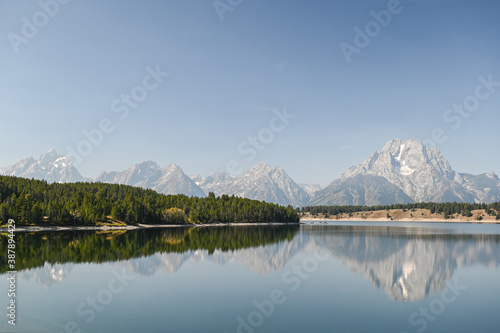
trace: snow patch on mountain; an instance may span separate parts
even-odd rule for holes
[[[104,172],[96,178],[96,181],[107,183],[111,183],[128,185],[140,187],[147,189],[152,189],[160,193],[168,195],[183,194],[190,196],[205,197],[206,195],[202,189],[182,171],[180,167],[172,163],[168,163],[162,168],[152,161],[147,161],[132,166],[128,169],[120,172]]]
[[[245,174],[238,176],[233,176],[226,173],[218,173],[202,179],[192,176],[193,179],[197,179],[200,183],[200,187],[207,193],[212,192],[217,196],[225,194],[274,203],[288,206],[299,207],[304,205],[309,201],[310,197],[306,191],[292,180],[285,172],[284,170],[278,167],[272,167],[263,162],[249,169]]]
[[[207,177],[196,175],[190,177],[186,176],[180,167],[172,163],[166,164],[163,168],[151,161],[136,164],[124,171],[104,172],[95,179],[84,178],[67,157],[59,154],[53,149],[36,159],[28,157],[8,167],[0,168],[0,174],[27,178],[42,179],[48,182],[63,182],[96,181],[131,185],[155,190],[165,194],[182,194],[201,197],[212,191],[216,196],[226,194],[297,207],[314,204],[396,203],[425,201],[440,202],[483,202],[488,203],[500,201],[500,179],[493,172],[477,175],[455,172],[437,148],[424,146],[420,141],[395,139],[388,142],[381,151],[374,152],[363,163],[351,167],[337,180],[324,189],[317,185],[297,184],[280,167],[272,167],[264,163],[258,164],[239,177],[224,172],[213,174]]]
[[[41,180],[45,180],[50,183],[57,182],[63,183],[70,182],[77,182],[89,180],[83,177],[73,165],[71,161],[65,156],[58,154],[55,149],[51,149],[50,151],[42,155],[36,160],[32,156],[24,159],[11,166],[0,168],[0,174],[26,178],[31,178]]]
[[[456,173],[437,148],[424,146],[422,142],[415,140],[407,140],[395,139],[388,142],[381,151],[374,152],[360,165],[350,167],[340,178],[341,182],[332,183],[328,188],[329,192],[324,190],[318,193],[316,197],[311,200],[311,204],[323,204],[327,202],[335,205],[338,199],[339,205],[350,201],[349,197],[355,191],[358,195],[380,195],[382,190],[386,193],[382,197],[390,198],[396,192],[387,186],[380,183],[378,189],[373,191],[363,186],[376,186],[373,179],[368,183],[361,179],[357,182],[349,181],[360,175],[370,175],[384,178],[389,182],[401,190],[415,202],[484,202],[489,203],[500,200],[500,182],[495,175],[484,175],[476,176]],[[365,200],[364,201],[378,202],[380,200]],[[353,202],[363,202],[363,200],[356,200]]]
[[[322,186],[319,184],[312,184],[300,183],[298,184],[312,199],[316,193],[322,189]]]

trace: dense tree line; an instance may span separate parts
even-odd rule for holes
[[[180,221],[196,223],[263,222],[298,222],[299,218],[294,208],[226,195],[215,197],[212,192],[207,198],[190,197],[183,195],[163,195],[154,191],[125,185],[97,183],[48,183],[44,181],[7,176],[0,176],[0,223],[6,223],[8,219],[14,219],[17,225],[30,224],[94,225],[98,222],[105,222],[111,218],[129,224],[176,224]]]
[[[315,215],[319,214],[334,215],[367,211],[371,211],[397,209],[407,210],[424,209],[428,209],[432,213],[442,214],[446,217],[455,214],[460,214],[468,217],[472,216],[472,210],[485,210],[486,213],[490,215],[496,215],[497,219],[500,219],[500,202],[488,204],[482,203],[459,203],[455,202],[449,203],[421,202],[419,203],[401,204],[370,206],[312,206],[304,207],[298,211],[304,213],[308,212]]]

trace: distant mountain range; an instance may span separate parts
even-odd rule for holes
[[[167,194],[184,194],[190,196],[195,196],[202,197],[206,196],[205,192],[186,175],[179,166],[169,163],[162,168],[154,162],[149,161],[134,165],[125,171],[117,172],[118,171],[109,172],[104,172],[95,179],[95,181],[106,183],[112,183],[128,185],[152,189],[160,193]]]
[[[179,166],[169,163],[163,167],[151,161],[136,164],[123,171],[104,172],[94,179],[83,177],[68,158],[51,149],[48,153],[42,155],[36,160],[32,157],[28,157],[11,166],[0,169],[0,174],[27,178],[42,179],[52,182],[71,182],[90,181],[128,185],[151,189],[164,194],[184,194],[190,196],[206,197],[209,192],[213,192],[218,196],[224,194],[235,195],[241,197],[297,207],[307,204],[310,199],[310,195],[302,187],[297,184],[280,168],[270,166],[264,163],[258,164],[240,176],[233,176],[226,173],[220,173],[205,177],[196,175],[188,177]]]
[[[360,165],[351,167],[338,179],[334,181],[324,189],[316,193],[308,205],[374,205],[400,203],[423,202],[483,202],[488,203],[500,201],[500,179],[493,172],[479,175],[473,175],[455,172],[438,149],[424,146],[420,141],[395,139],[388,142],[381,151],[374,152]]]
[[[268,202],[290,205],[297,207],[304,205],[310,200],[310,196],[306,190],[293,181],[281,168],[276,167],[272,167],[264,163],[260,163],[250,169],[244,174],[240,176],[232,176],[226,173],[218,173],[205,178],[196,175],[191,178],[207,193],[212,191],[216,195],[228,194],[248,198],[262,200]]]
[[[50,183],[55,182],[72,182],[87,181],[78,171],[67,157],[59,154],[52,148],[49,152],[41,156],[36,160],[32,157],[26,158],[9,167],[0,168],[0,174],[9,175],[26,178],[43,179]]]
[[[226,194],[297,207],[308,205],[381,205],[397,203],[425,202],[483,202],[488,203],[500,201],[500,179],[493,172],[477,175],[455,172],[438,149],[426,147],[420,141],[395,139],[387,143],[381,151],[374,152],[360,165],[351,167],[339,178],[323,189],[317,184],[298,184],[280,168],[261,163],[253,167],[241,176],[234,176],[223,172],[204,177],[197,175],[187,176],[178,165],[170,163],[162,167],[151,161],[136,164],[123,171],[102,172],[96,179],[83,177],[67,157],[59,154],[53,149],[36,160],[31,156],[11,166],[0,169],[0,174],[27,178],[44,179],[50,182],[69,182],[90,181],[123,184],[153,189],[162,194],[182,194],[202,197],[212,192],[217,196]]]

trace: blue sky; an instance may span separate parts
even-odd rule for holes
[[[480,78],[500,83],[499,1],[400,1],[366,1],[220,0],[219,14],[211,1],[115,1],[75,0],[54,4],[56,0],[29,1],[1,0],[0,5],[0,136],[1,166],[10,165],[27,156],[38,156],[52,148],[63,154],[88,140],[81,131],[97,129],[103,120],[109,133],[97,136],[77,166],[84,176],[95,176],[104,170],[122,170],[143,160],[152,160],[162,165],[170,161],[180,165],[187,174],[205,174],[226,170],[229,161],[244,170],[262,161],[281,167],[298,182],[328,184],[353,164],[358,164],[392,138],[431,139],[457,171],[475,173],[493,171],[500,174],[500,130],[500,86],[480,87]],[[129,108],[121,98],[133,92],[140,102]],[[348,61],[340,45],[358,47]],[[356,26],[371,40],[356,44]],[[158,82],[145,76],[156,70],[167,74]],[[461,105],[466,101],[472,111],[453,112],[453,104]],[[283,123],[274,117],[285,111],[292,116]],[[376,22],[372,11],[380,14],[385,26]],[[478,88],[482,99],[474,97]],[[145,91],[143,79],[151,90]],[[29,30],[30,23],[37,31]]]

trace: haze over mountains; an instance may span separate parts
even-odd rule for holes
[[[94,179],[83,177],[67,157],[59,154],[53,149],[36,160],[31,156],[9,167],[0,168],[0,174],[27,178],[44,179],[50,182],[68,182],[93,181],[131,185],[151,189],[164,194],[184,194],[190,196],[205,196],[211,191],[217,196],[225,194],[296,207],[308,205],[376,205],[425,201],[434,202],[483,202],[488,203],[500,201],[500,179],[492,172],[479,175],[473,175],[454,171],[438,149],[427,147],[417,140],[407,140],[395,139],[387,143],[381,151],[374,152],[360,165],[350,167],[342,176],[323,189],[317,184],[298,184],[279,167],[272,167],[264,163],[257,164],[241,176],[234,176],[223,172],[204,177],[197,175],[187,176],[179,166],[169,163],[162,167],[151,161],[136,164],[123,171],[104,172]]]

